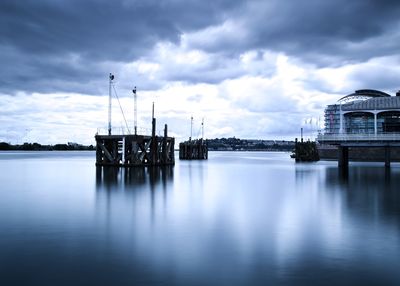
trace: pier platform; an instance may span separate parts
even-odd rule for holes
[[[96,134],[95,138],[96,142],[96,166],[120,166],[124,167],[141,166],[155,166],[174,165],[175,161],[174,154],[174,148],[175,138],[167,136],[167,125],[165,125],[164,136],[156,136],[155,131],[156,119],[153,117],[152,128],[152,136],[140,135],[133,135],[129,134],[125,135],[120,135],[116,134],[110,135],[104,135]]]
[[[384,159],[385,167],[390,167],[391,160],[391,149],[400,147],[400,134],[396,133],[387,133],[385,134],[321,134],[317,136],[317,141],[322,144],[327,144],[337,146],[338,160],[338,164],[339,168],[347,169],[349,162],[349,149],[353,150],[367,148],[369,149],[374,148],[379,148],[384,150]]]
[[[191,140],[183,142],[179,144],[179,159],[184,160],[204,160],[208,159],[208,149],[203,139],[198,139],[200,140]]]

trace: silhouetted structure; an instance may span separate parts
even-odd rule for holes
[[[198,139],[200,140],[191,140],[183,142],[179,144],[179,159],[186,160],[197,160],[208,159],[208,150],[207,146],[202,139]]]
[[[362,148],[370,148],[384,149],[384,159],[386,167],[390,167],[391,157],[391,149],[394,147],[400,147],[400,91],[394,97],[380,91],[368,89],[364,89],[348,95],[339,100],[338,104],[328,105],[325,111],[325,133],[318,135],[317,141],[322,144],[337,146],[338,154],[338,163],[339,167],[346,169],[348,165],[350,148],[354,150]]]
[[[152,136],[140,135],[96,135],[96,166],[123,166],[127,167],[132,166],[151,166],[174,165],[175,161],[174,156],[174,146],[175,138],[167,136],[167,125],[165,125],[164,136],[155,136],[156,124],[156,119],[153,117],[152,124]]]
[[[101,135],[97,133],[95,137],[96,141],[96,166],[121,166],[125,167],[138,166],[157,166],[172,165],[175,163],[174,154],[174,137],[167,137],[168,129],[165,123],[164,136],[156,136],[156,120],[154,117],[154,101],[152,112],[152,132],[151,136],[141,135],[137,135],[137,127],[136,86],[132,91],[134,95],[135,103],[135,118],[134,135],[131,134],[121,105],[120,106],[123,117],[129,134],[116,135],[112,133],[111,115],[112,105],[112,92],[114,76],[110,72],[109,81],[109,95],[108,118],[108,130],[107,135]],[[119,104],[120,104],[117,94],[115,93]]]
[[[319,160],[319,156],[317,148],[316,142],[313,142],[309,141],[303,142],[303,140],[302,139],[299,143],[296,137],[295,142],[295,148],[292,155],[290,156],[293,158],[298,162],[308,162],[317,161]]]

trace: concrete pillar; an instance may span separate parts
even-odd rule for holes
[[[349,158],[348,155],[348,147],[344,146],[338,146],[338,167],[343,169],[348,167]]]
[[[377,113],[374,113],[374,133],[376,137],[377,134]]]
[[[390,152],[391,154],[390,146],[385,146],[385,166],[386,168],[390,168],[391,155]]]

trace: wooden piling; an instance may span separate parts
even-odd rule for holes
[[[167,136],[167,125],[165,125],[164,136],[156,136],[156,119],[153,117],[152,126],[152,132],[151,136],[141,135],[96,135],[96,166],[122,166],[126,167],[135,166],[153,166],[174,165],[175,161],[174,156],[174,146],[175,138]]]
[[[201,160],[208,159],[208,148],[203,139],[198,139],[200,140],[190,140],[179,144],[179,159],[186,160]]]
[[[309,141],[303,142],[304,141],[298,142],[298,138],[295,138],[295,147],[291,156],[291,157],[295,159],[296,162],[307,162],[318,161],[319,159],[318,151],[317,149],[316,142]]]

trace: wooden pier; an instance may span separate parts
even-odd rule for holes
[[[200,140],[191,140],[183,142],[179,144],[179,159],[186,160],[201,160],[208,159],[208,148],[206,144],[204,143],[203,139],[198,139]]]
[[[324,134],[318,135],[317,141],[321,143],[337,146],[338,150],[338,166],[340,169],[347,170],[348,168],[350,158],[349,154],[349,150],[353,151],[358,149],[369,148],[367,149],[375,148],[384,149],[384,163],[385,167],[390,168],[391,160],[391,149],[400,147],[400,134],[396,133],[383,133],[381,134]]]
[[[303,142],[303,139],[299,142],[297,138],[295,138],[295,148],[291,157],[295,159],[296,162],[308,162],[319,161],[319,156],[317,147],[316,142],[308,141]]]
[[[152,136],[140,135],[101,135],[97,134],[95,137],[96,143],[96,166],[121,166],[125,167],[138,166],[157,166],[174,165],[175,161],[174,156],[174,148],[175,138],[167,136],[167,125],[165,125],[164,136],[156,136],[156,119],[153,117],[152,124]]]

